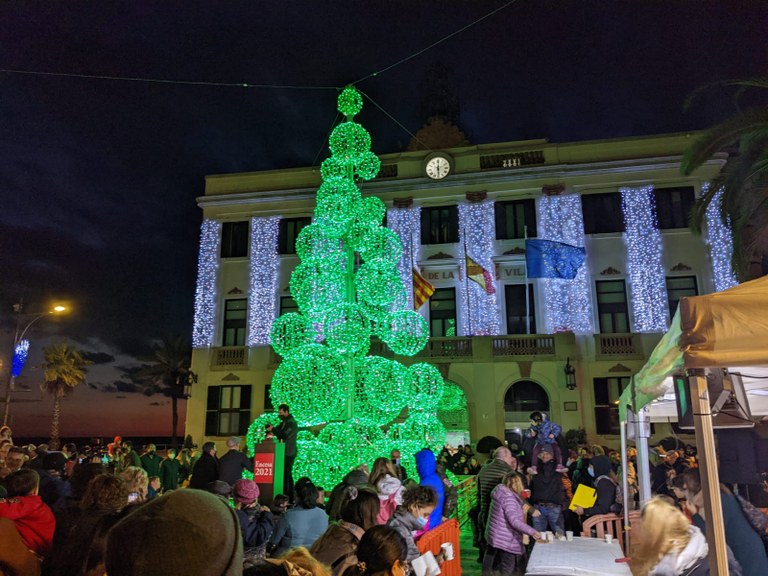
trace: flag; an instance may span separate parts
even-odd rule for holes
[[[526,265],[528,278],[549,278],[574,279],[579,269],[585,261],[586,253],[585,248],[548,240],[534,239],[526,239]]]
[[[466,254],[466,269],[467,277],[481,286],[488,295],[494,294],[495,292],[494,280],[492,274]]]
[[[423,277],[415,267],[412,269],[413,283],[414,305],[414,310],[418,310],[431,296],[435,291],[434,286]]]

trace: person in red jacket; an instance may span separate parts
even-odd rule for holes
[[[43,556],[51,551],[53,536],[55,528],[55,519],[51,510],[41,499],[38,495],[39,482],[40,478],[36,471],[29,469],[22,469],[6,477],[5,483],[8,494],[6,498],[0,500],[0,518],[6,518],[13,521],[22,539],[27,547],[36,554]]]

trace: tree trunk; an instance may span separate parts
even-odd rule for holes
[[[177,397],[174,395],[171,397],[172,401],[172,436],[171,443],[174,449],[178,449],[178,439],[177,435],[178,419]]]
[[[54,406],[51,427],[51,435],[49,445],[50,451],[55,451],[59,449],[60,438],[59,423],[61,408],[61,398],[59,394],[54,394]]]

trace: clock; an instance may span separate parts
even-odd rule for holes
[[[448,176],[452,169],[452,160],[448,155],[441,153],[436,153],[427,157],[424,164],[424,168],[426,176],[434,180],[440,180]]]

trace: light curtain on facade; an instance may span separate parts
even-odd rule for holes
[[[719,292],[737,285],[738,283],[731,264],[731,257],[733,249],[733,241],[730,220],[724,223],[720,213],[723,191],[719,190],[706,209],[706,241],[709,247],[715,291]],[[702,194],[706,193],[709,184],[705,183],[702,190]]]
[[[277,308],[276,296],[277,292],[279,259],[277,245],[280,216],[261,218],[252,218],[250,224],[250,256],[248,312],[248,345],[252,346],[270,344],[269,333],[276,316]]]
[[[200,246],[198,265],[198,273],[195,297],[195,307],[192,342],[193,348],[212,347],[215,331],[218,265],[222,226],[220,222],[206,218],[201,225]]]
[[[402,208],[390,208],[387,212],[387,227],[397,233],[401,241],[403,249],[402,256],[397,266],[408,296],[408,308],[413,309],[413,281],[412,270],[419,258],[420,238],[420,207],[416,206]]]

